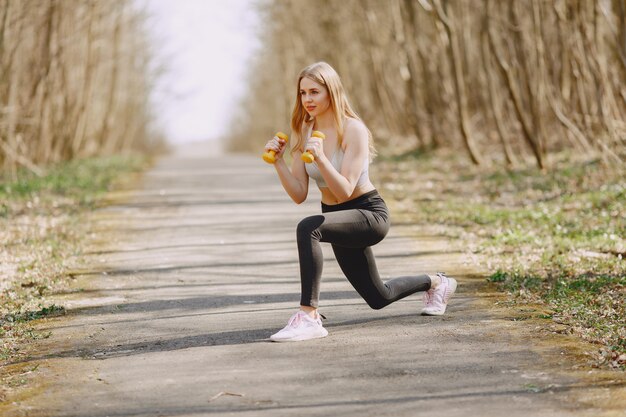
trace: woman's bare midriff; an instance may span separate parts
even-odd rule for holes
[[[320,187],[321,196],[321,200],[323,204],[329,205],[333,205],[342,203],[356,198],[362,195],[375,189],[375,188],[371,182],[369,182],[361,186],[357,186],[350,197],[348,199],[344,200],[337,199],[335,195],[332,193],[328,187]]]

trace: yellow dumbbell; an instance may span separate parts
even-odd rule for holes
[[[273,164],[277,161],[275,157],[276,153],[274,150],[269,150],[271,151],[265,152],[262,156],[263,160],[268,163]],[[275,136],[288,142],[288,135],[282,132],[276,132]]]
[[[301,159],[306,163],[311,163],[314,161],[315,157],[307,150],[308,151],[303,152],[301,156]],[[313,131],[311,135],[311,137],[317,137],[323,139],[325,139],[325,135],[323,132],[317,131]]]

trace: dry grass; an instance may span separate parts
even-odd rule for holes
[[[545,328],[577,335],[586,340],[597,344],[596,363],[624,369],[626,365],[626,210],[626,183],[624,169],[608,169],[597,161],[556,161],[548,172],[524,168],[505,170],[498,168],[477,168],[447,152],[428,157],[413,155],[380,158],[375,169],[385,197],[392,200],[399,215],[406,220],[429,226],[437,225],[442,233],[462,241],[468,253],[501,289],[509,294],[511,303],[541,303],[545,309],[539,318],[545,319]]]
[[[99,196],[105,191],[130,173],[139,171],[147,165],[146,159],[134,157],[113,157],[76,161],[53,168],[42,178],[22,173],[17,181],[0,181],[0,364],[4,365],[14,362],[24,355],[31,341],[49,336],[49,334],[35,331],[33,327],[34,320],[64,314],[64,309],[49,302],[47,297],[65,289],[73,278],[67,273],[80,254],[87,226],[84,220],[84,214],[96,206]],[[0,389],[7,389],[26,382],[22,373],[12,374],[1,373]]]

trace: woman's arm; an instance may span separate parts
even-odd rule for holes
[[[369,139],[367,129],[364,124],[356,120],[350,120],[346,125],[343,140],[344,158],[339,172],[333,167],[330,161],[325,156],[316,158],[318,168],[331,192],[341,201],[347,200],[353,193],[363,169],[364,162],[369,156]]]
[[[291,171],[283,158],[278,159],[274,165],[283,187],[292,200],[297,204],[300,204],[306,200],[308,193],[309,180],[305,168],[304,163],[301,159],[301,152],[296,150],[293,155]]]
[[[274,165],[282,185],[285,190],[295,203],[300,204],[306,200],[308,193],[308,175],[304,166],[304,162],[300,159],[301,151],[295,150],[291,170],[288,167],[283,157],[287,147],[287,141],[276,136],[268,142],[265,147],[266,152],[271,150],[275,152],[275,161]]]

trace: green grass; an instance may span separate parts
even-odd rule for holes
[[[52,202],[56,200],[57,204],[69,203],[83,205],[89,205],[116,180],[120,180],[120,175],[139,170],[146,164],[145,160],[138,157],[118,156],[103,158],[93,158],[73,161],[51,167],[45,176],[39,177],[29,172],[21,172],[16,181],[0,175],[0,216],[7,217],[12,212],[11,207],[18,205],[22,210],[31,209],[42,200]],[[31,202],[25,207],[20,204],[27,200]],[[44,205],[44,209],[51,208]]]
[[[476,168],[451,155],[436,155],[430,158],[380,159],[376,171],[384,196],[394,202],[404,220],[426,225],[438,225],[450,237],[462,240],[471,251],[489,261],[491,268],[489,281],[495,283],[517,303],[542,303],[553,312],[544,315],[567,326],[572,332],[612,353],[613,357],[626,353],[626,176],[623,168],[609,170],[597,161],[577,162],[559,162],[546,173],[529,167],[506,171],[502,168]],[[626,360],[609,361],[613,367],[625,367]]]
[[[53,304],[47,307],[43,307],[38,310],[32,311],[27,311],[19,313],[8,314],[3,317],[3,320],[11,323],[26,322],[43,318],[57,316],[65,314],[65,310],[64,307]]]

